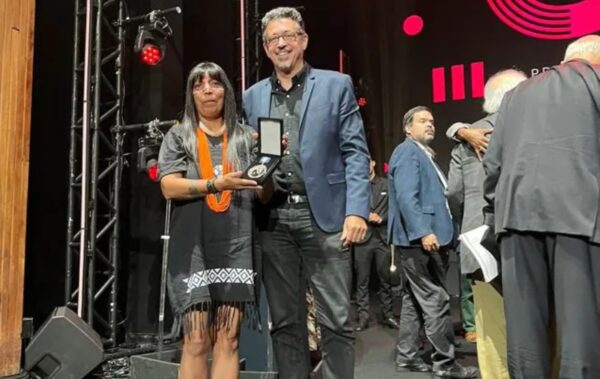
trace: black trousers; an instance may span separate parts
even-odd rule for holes
[[[309,375],[309,356],[307,334],[307,318],[305,293],[307,280],[312,289],[317,309],[317,321],[321,329],[321,345],[323,364],[323,379],[352,379],[354,375],[354,335],[350,318],[350,296],[352,271],[350,250],[341,247],[341,233],[325,233],[318,228],[306,203],[302,204],[285,204],[270,210],[268,227],[260,233],[263,253],[263,279],[267,295],[272,321],[271,333],[275,357],[280,377],[288,379],[306,379]]]
[[[426,336],[433,346],[432,360],[434,369],[441,369],[446,368],[454,364],[455,353],[453,344],[454,336],[450,309],[449,296],[444,286],[448,260],[448,254],[444,252],[425,252],[421,247],[399,247],[402,267],[406,280],[405,286],[402,298],[402,307],[399,332],[396,348],[396,362],[408,362],[418,358],[420,332],[423,326]]]
[[[369,298],[369,285],[372,261],[375,260],[376,269],[379,275],[379,288],[378,293],[381,305],[382,315],[384,319],[393,317],[392,306],[393,308],[393,297],[391,285],[384,278],[384,271],[389,270],[390,254],[390,249],[380,237],[373,232],[369,239],[364,243],[354,247],[354,262],[356,285],[356,298],[358,314],[359,319],[369,320],[369,309],[370,305]]]
[[[600,272],[600,245],[590,243],[584,238],[564,235],[526,232],[510,232],[500,238],[504,303],[506,317],[509,373],[513,379],[551,378],[552,345],[556,345],[560,368],[559,378],[563,379],[588,378],[600,378]],[[555,322],[557,340],[553,341],[550,330]]]

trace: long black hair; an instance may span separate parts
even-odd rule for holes
[[[196,82],[207,76],[211,79],[219,81],[224,86],[224,97],[222,114],[226,127],[228,138],[227,155],[227,159],[232,168],[236,170],[243,170],[249,163],[252,145],[252,135],[249,128],[245,127],[238,123],[235,96],[234,91],[226,74],[220,66],[212,62],[202,62],[193,67],[188,76],[185,95],[185,106],[182,124],[180,127],[184,128],[183,139],[183,145],[187,154],[195,160],[197,160],[197,153],[196,128],[198,128],[199,120],[198,115],[193,96],[193,88]]]

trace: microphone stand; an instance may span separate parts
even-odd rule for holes
[[[391,263],[389,269],[390,273],[394,274],[397,270],[397,266],[395,264],[395,248],[394,244],[392,244],[390,245],[391,255]]]
[[[158,359],[162,359],[162,353],[164,341],[164,320],[165,312],[166,292],[167,270],[169,251],[170,228],[171,208],[171,200],[167,200],[166,203],[165,217],[164,232],[161,238],[163,240],[162,259],[162,265],[160,289],[159,311],[158,326]]]

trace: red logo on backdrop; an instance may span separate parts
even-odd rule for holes
[[[600,0],[583,0],[573,4],[561,5],[551,5],[538,0],[487,0],[492,11],[507,25],[521,34],[539,39],[558,40],[575,38],[592,33],[600,30]]]
[[[466,96],[465,66],[463,64],[450,66],[451,97],[453,101],[465,100]],[[481,98],[484,94],[484,62],[480,61],[470,63],[470,98]],[[446,67],[437,67],[432,69],[432,80],[433,102],[439,103],[447,101],[446,78]]]

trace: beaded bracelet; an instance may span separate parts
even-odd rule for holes
[[[207,189],[207,192],[210,194],[214,194],[218,192],[219,192],[216,187],[214,182],[216,181],[213,179],[209,179],[211,180],[208,180],[206,185]]]

